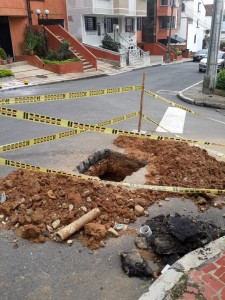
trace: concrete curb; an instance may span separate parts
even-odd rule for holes
[[[58,81],[53,81],[41,83],[31,83],[27,85],[24,85],[6,88],[0,89],[0,91],[6,91],[13,90],[21,88],[33,87],[35,86],[44,85],[55,84],[65,82],[76,81],[80,80],[97,78],[109,76],[113,76],[109,74],[100,74],[98,75],[90,76],[73,79],[66,79]],[[166,64],[164,62],[156,63],[153,64],[148,66],[143,66],[139,68],[131,68],[131,69],[124,72],[123,73],[127,73],[133,71],[149,68],[160,66],[170,65],[174,64],[191,62],[191,60],[189,61],[185,61],[173,62]],[[118,75],[121,74],[119,72]],[[117,75],[117,74],[113,74],[116,75]]]
[[[191,104],[195,104],[195,100],[192,99],[183,95],[183,91],[184,92],[188,90],[201,83],[202,82],[203,82],[203,80],[194,84],[193,85],[188,87],[189,88],[186,88],[177,94],[178,98],[182,100],[187,103]]]
[[[225,102],[224,104],[222,103],[208,102],[200,100],[195,100],[186,96],[183,95],[184,92],[190,89],[203,82],[203,80],[183,90],[177,94],[177,97],[187,103],[196,105],[200,106],[211,107],[209,108],[225,109]]]
[[[221,255],[221,253],[225,251],[225,237],[222,237],[214,241],[213,241],[205,246],[197,249],[187,254],[175,263],[164,273],[149,287],[149,291],[142,295],[138,300],[162,300],[168,296],[168,292],[171,290],[184,274],[185,272],[189,271],[194,268],[197,268],[210,262]]]

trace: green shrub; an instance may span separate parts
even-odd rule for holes
[[[46,52],[47,38],[47,36],[44,30],[37,29],[33,29],[32,27],[27,26],[24,33],[25,37],[24,42],[24,46],[25,50],[29,52],[29,54],[36,54],[40,56],[44,56]]]
[[[0,77],[14,76],[14,74],[11,70],[7,69],[2,69],[4,70],[0,70]]]
[[[46,56],[45,58],[50,61],[64,61],[68,59],[69,59],[71,53],[69,49],[70,45],[68,41],[63,41],[61,45],[55,51],[51,50],[48,51]]]
[[[42,62],[46,64],[62,64],[67,63],[80,61],[79,58],[71,58],[69,59],[60,61],[58,60],[54,60],[42,59]]]
[[[0,56],[3,60],[7,59],[7,55],[4,49],[2,48],[0,48]]]
[[[221,90],[225,90],[225,71],[224,69],[222,70],[217,74],[216,87],[217,89]]]
[[[105,34],[104,38],[103,38],[101,47],[105,49],[117,52],[119,52],[119,50],[121,47],[120,43],[116,42],[107,34]]]

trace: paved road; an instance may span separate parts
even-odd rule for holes
[[[142,281],[137,278],[128,278],[120,269],[119,251],[128,251],[134,248],[133,236],[126,235],[118,239],[108,240],[106,248],[93,253],[82,247],[76,240],[72,247],[54,243],[35,245],[23,240],[19,240],[17,249],[13,247],[12,241],[14,237],[11,232],[3,232],[0,236],[1,240],[0,247],[1,258],[0,263],[0,300],[41,299],[68,300],[72,299],[87,300],[97,299],[102,300],[135,300],[146,290],[150,283]],[[77,164],[95,151],[106,148],[114,148],[112,143],[114,136],[95,133],[86,133],[74,137],[13,152],[4,153],[4,157],[51,168],[68,171],[74,170]],[[12,106],[18,109],[35,112],[81,122],[95,123],[139,110],[140,91],[126,94],[62,102],[22,105]],[[198,73],[197,64],[191,63],[164,66],[145,69],[147,77],[146,82],[146,88],[156,91],[161,91],[161,95],[178,103],[184,105],[173,93],[201,80],[204,76]],[[115,76],[57,84],[46,86],[34,87],[18,90],[2,92],[0,97],[6,97],[24,95],[45,94],[131,85],[141,84],[143,70],[132,72]],[[0,145],[16,141],[66,130],[58,127],[43,125],[1,117],[0,138]],[[209,122],[191,115],[186,115],[184,125],[183,136],[191,138],[202,138],[217,141],[224,141],[224,127],[219,124]],[[150,208],[150,215],[152,216],[160,212],[180,212],[188,214],[198,213],[195,207],[189,200],[179,202],[175,201],[165,202],[160,210],[157,205]],[[144,113],[159,123],[167,110],[168,105],[145,96]],[[225,121],[224,115],[221,111],[185,104],[185,106],[219,120]],[[222,216],[224,211],[213,209],[205,215],[209,220],[216,220],[220,226],[225,225]],[[137,128],[137,118],[114,126],[112,127],[130,130]],[[143,122],[143,129],[150,133],[155,133],[157,126]],[[10,170],[0,166],[0,176],[4,175]],[[134,226],[138,229],[145,218],[141,218]]]

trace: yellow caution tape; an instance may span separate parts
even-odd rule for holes
[[[24,169],[41,172],[44,173],[49,173],[62,175],[68,177],[74,177],[78,179],[92,181],[98,181],[102,183],[115,185],[133,188],[144,189],[155,191],[167,192],[178,193],[191,193],[189,194],[198,193],[222,194],[225,194],[225,190],[213,189],[188,188],[184,187],[159,186],[151,185],[134,184],[122,182],[103,181],[96,177],[93,177],[85,175],[73,174],[61,171],[58,171],[41,167],[27,164],[15,161],[2,158],[0,158],[0,165],[18,168]]]
[[[8,108],[0,107],[0,115],[13,118],[35,122],[53,125],[70,128],[78,128],[83,130],[87,130],[96,132],[100,132],[108,134],[122,135],[129,136],[133,136],[152,139],[153,140],[163,140],[180,142],[197,143],[201,145],[210,145],[225,146],[225,144],[219,144],[211,142],[198,140],[194,140],[178,138],[165,137],[156,135],[152,135],[139,133],[116,129],[101,126],[75,122],[59,118],[51,117],[43,115],[22,111]]]
[[[175,103],[155,93],[149,90],[145,89],[145,94],[146,94],[155,98],[163,101],[173,106],[175,106],[188,112],[196,115],[200,116],[200,114],[181,105]]]
[[[0,146],[0,152],[5,152],[33,146],[43,143],[49,142],[60,139],[76,135],[84,132],[87,130],[80,130],[79,128],[73,130],[54,134],[46,136],[39,137],[26,140],[13,143]],[[129,119],[139,115],[138,111],[133,113],[129,114],[106,121],[97,124],[95,125],[99,126],[118,123]]]
[[[122,93],[126,92],[130,92],[142,89],[142,85],[138,85],[136,86],[130,86],[111,88],[95,90],[85,91],[80,91],[67,93],[53,94],[43,95],[33,96],[29,96],[10,98],[6,98],[0,99],[0,106],[10,104],[17,104],[28,103],[43,102],[68,100],[72,100],[75,98],[84,98],[97,96],[101,96],[105,95]]]

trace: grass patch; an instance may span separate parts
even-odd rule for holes
[[[7,69],[2,69],[4,70],[0,70],[0,78],[4,77],[13,76],[14,76],[14,74],[11,70]]]
[[[42,62],[49,65],[50,64],[64,64],[74,62],[80,61],[79,58],[69,58],[71,59],[61,60],[63,61],[54,60],[42,59]]]

